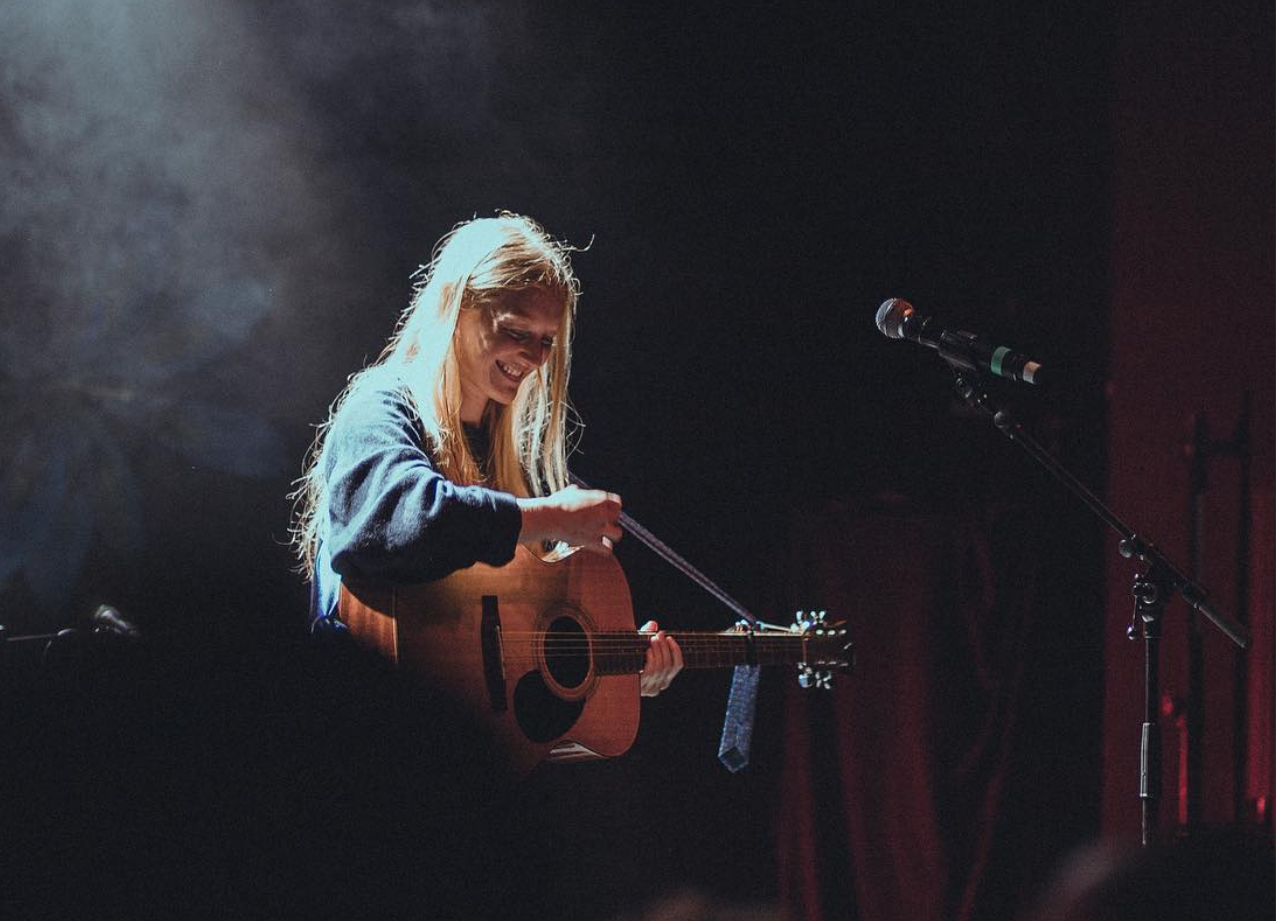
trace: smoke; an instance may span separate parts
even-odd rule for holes
[[[20,571],[37,599],[52,609],[67,602],[95,532],[124,558],[136,556],[144,541],[138,455],[142,446],[166,448],[186,461],[170,471],[202,467],[248,476],[272,476],[289,467],[284,442],[270,416],[274,394],[265,377],[287,380],[286,363],[251,353],[271,327],[286,327],[309,285],[332,280],[314,266],[332,264],[342,245],[322,190],[325,174],[305,145],[314,128],[308,111],[286,84],[273,79],[269,57],[233,8],[198,2],[49,0],[0,5],[0,152],[5,190],[0,207],[0,424],[7,435],[0,453],[0,581]]]
[[[569,67],[538,52],[522,5],[391,2],[369,5],[286,2],[262,4],[189,0],[0,0],[0,155],[5,181],[0,213],[0,333],[8,376],[48,376],[83,358],[72,339],[145,319],[148,349],[172,356],[182,342],[199,346],[192,361],[211,352],[210,343],[237,344],[263,322],[291,328],[304,344],[319,344],[324,321],[359,300],[359,270],[378,271],[360,260],[410,234],[418,251],[462,217],[510,203],[506,190],[531,186],[548,150],[579,150],[583,129],[572,102]]]
[[[327,220],[310,178],[314,167],[305,157],[306,111],[270,74],[257,43],[229,8],[199,2],[48,0],[38,4],[8,3],[1,14],[0,147],[7,175],[0,216],[6,313],[20,312],[22,325],[43,307],[54,347],[67,327],[85,327],[88,315],[144,310],[159,324],[174,313],[234,340],[262,316],[264,305],[256,298],[221,303],[224,312],[214,318],[186,308],[196,293],[227,279],[253,278],[275,291],[294,264],[290,241],[322,234]]]
[[[524,4],[388,2],[370,5],[232,0],[0,0],[0,430],[0,593],[17,572],[50,608],[65,603],[95,535],[129,558],[148,541],[141,512],[146,494],[196,468],[286,481],[297,475],[310,431],[346,376],[382,344],[409,292],[409,274],[455,221],[499,207],[526,207],[526,190],[551,186],[558,200],[588,193],[565,165],[585,148],[589,75],[576,72],[570,55],[548,54],[546,48],[571,48]],[[139,456],[157,446],[169,453],[145,464]]]
[[[427,3],[416,0],[394,0],[368,5],[306,3],[302,0],[283,0],[260,9],[258,26],[269,37],[280,65],[310,97],[316,109],[327,109],[347,148],[363,141],[392,140],[414,144],[423,138],[458,146],[498,129],[492,105],[502,64],[502,46],[518,46],[525,31],[518,3]]]

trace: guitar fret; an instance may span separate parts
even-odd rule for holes
[[[759,665],[776,665],[801,661],[805,652],[804,636],[798,634],[768,635],[733,633],[670,633],[682,650],[685,668],[717,668],[746,664],[752,659]],[[633,674],[643,667],[648,639],[644,634],[600,633],[595,635],[595,667],[602,675]]]

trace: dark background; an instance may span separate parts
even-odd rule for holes
[[[348,376],[379,352],[434,241],[459,220],[506,209],[533,215],[556,236],[587,249],[574,259],[583,287],[572,392],[585,428],[572,466],[584,479],[622,493],[628,511],[767,620],[821,600],[794,598],[793,535],[823,508],[902,497],[933,520],[1018,521],[1000,540],[1028,547],[1042,599],[1027,668],[1029,712],[1050,717],[1023,735],[1007,808],[1013,828],[1040,828],[1032,859],[994,869],[1032,891],[1055,857],[1101,830],[1106,534],[982,419],[961,409],[936,356],[880,336],[872,317],[885,297],[902,296],[956,326],[986,332],[1069,374],[1056,389],[995,391],[1085,483],[1105,484],[1111,292],[1138,257],[1114,246],[1114,204],[1130,167],[1129,88],[1187,46],[1205,62],[1189,76],[1214,75],[1210,50],[1252,52],[1224,74],[1234,107],[1223,124],[1270,124],[1271,11],[1246,10],[1212,32],[1178,22],[1161,43],[1134,40],[1155,9],[1097,3],[977,6],[860,4],[810,10],[689,3],[662,13],[646,5],[174,3],[0,5],[5,60],[0,149],[9,177],[0,211],[6,512],[0,619],[14,635],[77,625],[99,602],[111,602],[150,634],[256,648],[256,663],[286,662],[308,600],[288,550],[289,490],[317,424]],[[557,824],[564,863],[586,878],[578,914],[601,917],[686,886],[729,900],[775,902],[785,674],[764,680],[754,765],[730,776],[715,760],[728,674],[687,674],[645,710],[635,749],[616,763],[537,770],[526,782]],[[620,547],[638,615],[674,628],[718,629],[731,615],[629,540]],[[1224,165],[1228,176],[1256,176],[1266,206],[1244,214],[1235,235],[1266,255],[1256,288],[1270,296],[1271,130]],[[1238,309],[1260,318],[1254,384],[1271,391],[1270,298]],[[871,549],[910,579],[910,547]]]

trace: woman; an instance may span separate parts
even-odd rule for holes
[[[511,561],[518,543],[538,547],[557,542],[605,554],[621,536],[619,495],[569,486],[566,461],[567,393],[572,325],[579,288],[568,258],[569,250],[527,217],[504,213],[460,224],[441,240],[390,342],[374,364],[353,377],[320,430],[297,496],[299,513],[294,539],[304,570],[312,582],[311,627],[333,623],[342,575],[420,582],[439,578],[477,562],[498,566]],[[652,635],[639,685],[644,697],[664,691],[683,665],[677,643],[650,621],[642,629]]]

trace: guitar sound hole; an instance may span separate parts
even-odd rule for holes
[[[544,649],[546,666],[550,676],[559,686],[568,690],[574,690],[584,682],[589,674],[590,660],[587,635],[579,623],[571,617],[559,617],[550,624],[544,639]]]

